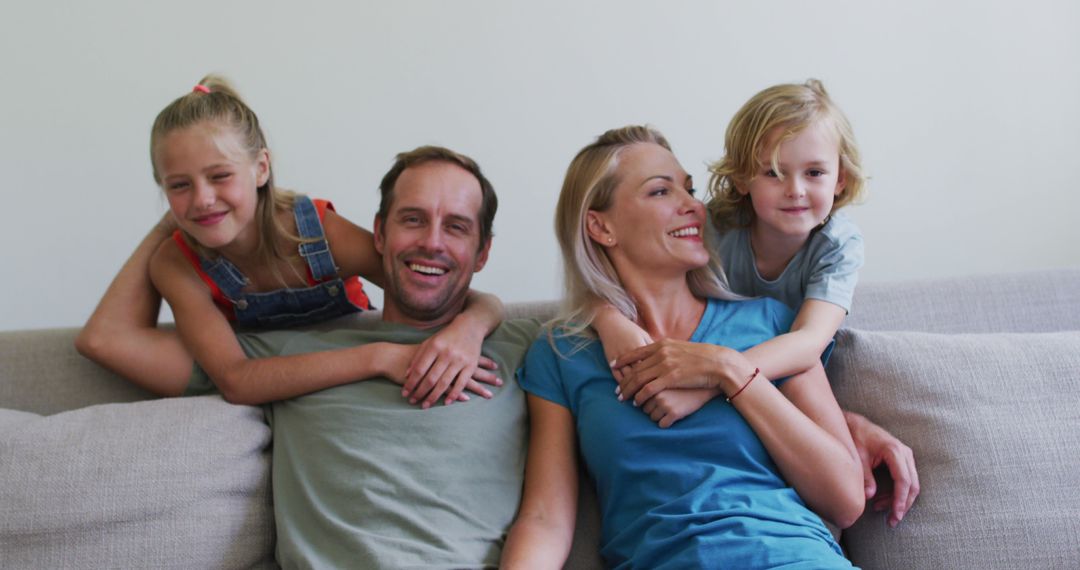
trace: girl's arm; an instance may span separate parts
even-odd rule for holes
[[[172,306],[178,332],[191,354],[215,383],[225,399],[234,403],[257,404],[294,397],[330,387],[376,377],[387,377],[398,382],[403,382],[405,365],[416,349],[415,345],[375,343],[323,352],[255,359],[247,358],[226,319],[215,306],[207,288],[173,242],[167,240],[157,250],[150,262],[150,276],[154,285]],[[475,383],[485,371],[479,371],[468,388],[487,396],[491,394]]]
[[[503,550],[500,567],[509,569],[528,568],[562,568],[571,548],[576,520],[578,485],[578,474],[574,425],[572,415],[567,408],[530,394],[528,398],[530,425],[530,435],[522,501],[516,520],[511,528]]]
[[[140,243],[113,280],[91,316],[76,338],[75,346],[79,353],[140,386],[159,395],[179,396],[187,385],[192,369],[192,359],[175,330],[157,328],[161,297],[152,284],[149,273],[150,260],[155,250],[170,237],[176,226],[172,217],[168,212]]]
[[[504,307],[498,298],[491,294],[469,291],[464,311],[455,317],[449,325],[421,344],[407,370],[402,395],[425,408],[430,407],[445,393],[445,403],[469,399],[462,394],[478,370],[483,339],[500,325],[505,316]],[[358,275],[381,287],[385,286],[386,279],[381,257],[375,249],[373,234],[327,208],[323,224],[328,242],[343,276]]]
[[[815,364],[820,363],[821,355],[835,335],[846,315],[846,311],[841,307],[832,303],[815,299],[806,299],[801,307],[789,332],[775,337],[749,349],[744,353],[770,377],[777,378],[785,377],[811,369]]]
[[[832,393],[820,363],[809,371],[791,378],[779,390],[760,373],[745,355],[721,346],[666,339],[640,350],[641,361],[634,369],[629,384],[640,388],[633,395],[635,405],[647,405],[650,398],[677,382],[682,387],[715,389],[726,395],[735,395],[731,402],[753,428],[787,480],[814,511],[841,527],[850,526],[861,513],[864,505],[862,470],[844,419]]]

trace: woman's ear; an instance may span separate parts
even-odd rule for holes
[[[594,210],[587,211],[586,226],[586,230],[590,238],[594,241],[603,246],[611,246],[615,245],[616,241],[614,233],[604,213]]]

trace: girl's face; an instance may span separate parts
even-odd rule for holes
[[[604,211],[589,210],[586,222],[590,237],[607,248],[616,269],[625,282],[629,271],[645,275],[680,275],[707,264],[709,259],[703,240],[704,205],[693,196],[692,179],[668,150],[656,144],[640,143],[622,149],[616,174],[619,181],[614,191],[611,207]]]
[[[799,132],[796,136],[780,143],[777,164],[779,172],[773,169],[772,158],[777,142],[784,132],[780,126],[769,133],[759,157],[759,171],[749,183],[740,188],[740,193],[749,194],[755,214],[754,229],[777,237],[807,239],[814,228],[822,223],[831,212],[834,199],[844,189],[845,177],[840,165],[838,137],[826,122],[818,121]]]
[[[218,250],[226,248],[248,250],[257,242],[254,221],[258,187],[266,183],[269,176],[269,156],[264,148],[253,158],[246,152],[239,137],[233,130],[204,122],[168,133],[159,142],[155,156],[162,187],[169,202],[170,208],[180,227],[205,247]]]

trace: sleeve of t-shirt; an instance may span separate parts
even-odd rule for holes
[[[813,254],[814,258],[806,288],[805,298],[825,301],[840,306],[846,311],[850,311],[859,269],[863,266],[864,256],[863,238],[857,226],[847,218],[838,216],[822,229],[821,244]]]
[[[518,380],[522,389],[529,393],[567,408],[571,408],[562,379],[558,360],[560,356],[556,353],[550,342],[546,332],[542,332],[539,337],[533,343],[526,355],[524,364],[517,372]]]

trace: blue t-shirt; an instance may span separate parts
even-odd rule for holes
[[[780,276],[773,280],[766,280],[757,271],[748,228],[732,229],[719,234],[712,224],[708,224],[708,236],[720,259],[731,290],[739,294],[752,297],[764,296],[779,300],[797,312],[805,299],[817,299],[835,304],[850,312],[853,294],[864,258],[863,237],[855,223],[843,213],[838,212],[832,215],[827,223],[812,234],[807,242],[794,256]]]
[[[608,566],[626,568],[747,568],[784,566],[788,568],[851,568],[820,518],[806,507],[793,488],[786,483],[758,437],[739,413],[722,398],[715,398],[698,411],[667,429],[660,429],[642,410],[615,398],[615,383],[599,342],[592,342],[574,353],[577,339],[557,338],[558,355],[544,334],[531,348],[518,381],[527,392],[568,408],[574,416],[581,454],[595,482],[602,515],[602,557]],[[724,345],[742,351],[788,330],[792,321],[792,311],[771,298],[742,301],[710,300],[691,341]]]

